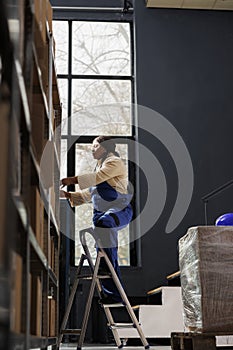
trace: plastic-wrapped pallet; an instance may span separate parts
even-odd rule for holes
[[[185,324],[191,331],[208,332],[233,334],[233,227],[229,226],[201,226],[189,228],[187,234],[179,240],[179,261],[181,273],[181,279],[182,295],[184,310],[184,318]]]

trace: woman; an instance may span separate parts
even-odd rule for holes
[[[130,203],[132,196],[128,194],[127,188],[128,186],[127,171],[124,163],[117,152],[115,151],[116,145],[110,137],[104,136],[100,136],[93,140],[92,149],[93,158],[97,160],[97,164],[94,172],[62,179],[61,182],[63,186],[74,184],[78,184],[80,189],[78,192],[69,192],[63,191],[64,196],[69,199],[72,206],[79,205],[87,202],[92,201],[93,205],[93,222],[95,235],[101,239],[101,243],[113,266],[120,280],[121,278],[118,263],[118,231],[127,225],[132,220],[132,209]],[[104,293],[101,302],[105,304],[122,301],[118,291],[114,283],[110,278],[102,282]],[[100,273],[108,271],[105,261],[101,258],[100,267]]]

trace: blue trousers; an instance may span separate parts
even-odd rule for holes
[[[110,261],[111,262],[120,281],[122,284],[122,280],[118,263],[118,231],[126,226],[131,221],[132,217],[132,211],[131,204],[122,209],[118,211],[116,209],[110,209],[103,213],[94,209],[93,224],[94,222],[94,230],[96,237],[100,239],[102,245]],[[107,279],[102,281],[102,286],[103,290],[106,295],[110,295],[116,302],[121,301],[121,298],[115,284],[112,279]],[[104,259],[101,259],[100,263],[100,267],[107,269],[106,263]]]

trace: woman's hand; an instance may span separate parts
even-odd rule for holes
[[[77,177],[73,176],[75,177],[69,177],[61,179],[61,183],[62,187],[75,184],[79,183],[77,181]]]
[[[71,198],[71,194],[70,193],[63,190],[60,190],[60,198],[64,198],[69,199]]]

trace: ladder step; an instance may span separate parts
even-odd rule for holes
[[[122,303],[115,303],[111,304],[103,304],[101,305],[105,308],[115,308],[124,307],[126,306]]]
[[[96,276],[100,279],[108,279],[113,278],[109,275],[98,275]]]
[[[134,324],[132,323],[114,323],[112,324],[108,324],[108,326],[112,329],[127,328],[136,328]]]
[[[81,333],[81,329],[64,329],[66,330],[62,330],[61,333],[62,334],[80,334]]]
[[[63,335],[68,334],[79,335],[79,340],[77,349],[81,350],[84,341],[88,323],[95,287],[100,298],[99,303],[104,309],[105,314],[108,321],[108,326],[112,331],[113,336],[118,347],[120,349],[123,345],[119,336],[117,329],[125,329],[134,328],[137,332],[145,349],[150,348],[142,331],[139,327],[139,324],[136,316],[126,296],[124,296],[122,287],[118,278],[111,268],[111,262],[108,258],[107,254],[101,246],[101,242],[98,241],[99,250],[97,254],[96,265],[94,266],[86,241],[84,234],[87,232],[91,234],[95,240],[94,232],[92,228],[80,231],[80,239],[86,255],[82,254],[78,268],[75,276],[76,280],[72,287],[71,293],[66,311],[63,319],[58,341],[58,349],[61,343]],[[75,294],[77,290],[79,279],[84,279],[92,281],[88,296],[87,302],[84,313],[81,329],[65,329],[67,324]],[[115,284],[119,292],[123,297],[124,301],[120,302],[115,302],[110,298],[101,297],[103,292],[101,280],[106,278],[111,278]],[[114,321],[113,318],[112,312],[110,308],[120,308],[124,307],[131,319],[131,323],[119,323]],[[102,258],[104,258],[106,265],[113,272],[102,270],[100,263]],[[82,271],[83,265],[85,259],[87,259],[89,264],[90,270],[88,271]],[[136,305],[135,310],[139,307]],[[112,304],[108,304],[109,301]]]
[[[84,275],[79,275],[78,278],[81,279],[92,280],[93,276],[94,275],[86,275],[82,274]],[[112,277],[109,275],[97,275],[97,278],[102,279],[107,279]]]

